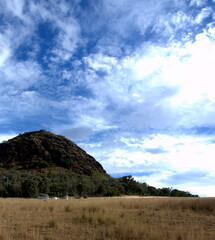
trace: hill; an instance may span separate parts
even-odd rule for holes
[[[71,196],[118,196],[122,194],[128,195],[161,196],[193,196],[188,192],[180,191],[176,189],[164,188],[160,189],[135,181],[132,176],[124,176],[120,178],[113,178],[108,175],[100,164],[91,156],[73,142],[63,136],[57,135],[42,129],[41,131],[27,132],[0,144],[0,197],[35,197],[39,193],[45,193],[51,196],[61,196],[68,194]]]
[[[29,132],[20,135],[6,142],[0,144],[0,166],[1,168],[17,170],[37,169],[56,168],[62,168],[67,169],[72,172],[79,174],[84,174],[90,176],[97,172],[105,174],[106,173],[100,163],[99,163],[91,156],[73,142],[63,136],[57,135],[47,131],[43,130],[39,131]]]

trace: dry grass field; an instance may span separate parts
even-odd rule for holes
[[[85,239],[111,239],[123,240],[130,239],[163,240],[215,240],[215,198],[146,198],[142,197],[136,198],[121,198],[99,198],[77,199],[61,200],[13,199],[0,199],[0,240],[24,239],[29,240],[38,240]]]

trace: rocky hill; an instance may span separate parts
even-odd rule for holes
[[[39,170],[49,168],[63,168],[78,174],[82,174],[90,176],[94,174],[95,172],[104,174],[106,173],[100,163],[99,163],[91,156],[87,154],[84,150],[79,147],[73,142],[63,136],[53,134],[53,133],[43,130],[39,131],[29,132],[20,135],[6,142],[0,144],[0,168],[7,169],[20,170],[35,169]]]
[[[126,176],[116,179],[109,176],[97,161],[74,143],[63,136],[53,134],[53,133],[42,130],[22,134],[6,142],[0,143],[0,197],[36,197],[38,193],[48,194],[51,196],[63,196],[68,193],[71,196],[117,196],[123,194],[130,195],[169,196],[188,196],[192,196],[189,192],[179,191],[181,190],[167,188],[157,189],[144,183],[135,181],[132,176]]]

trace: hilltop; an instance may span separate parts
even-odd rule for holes
[[[106,173],[101,164],[79,147],[73,142],[63,136],[54,134],[44,130],[39,131],[29,132],[20,135],[6,142],[0,144],[0,167],[5,169],[22,170],[26,170],[35,169],[39,170],[43,169],[57,168],[66,169],[70,171],[78,174],[82,174],[90,176],[97,172],[104,174]]]

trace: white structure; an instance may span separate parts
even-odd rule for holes
[[[42,194],[38,194],[37,199],[49,199],[49,196],[46,194],[40,193]]]
[[[69,198],[69,196],[67,195],[63,196],[62,195],[61,199],[65,199],[68,200]]]

